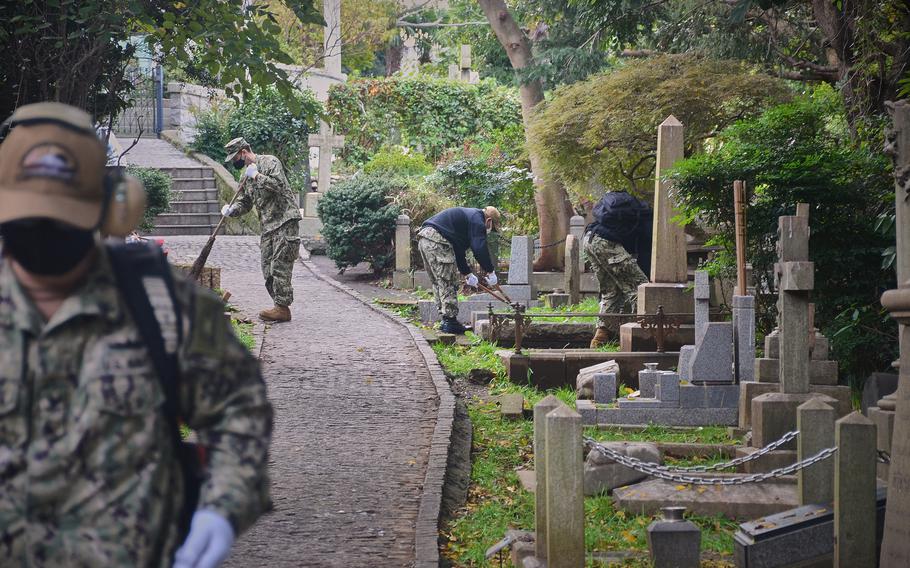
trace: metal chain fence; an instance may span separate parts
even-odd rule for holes
[[[650,476],[681,484],[704,485],[742,485],[750,483],[759,483],[772,479],[792,474],[830,457],[837,451],[836,447],[827,448],[806,459],[787,466],[775,469],[769,472],[731,477],[704,477],[673,473],[671,469],[661,465],[636,459],[606,447],[594,440],[586,437],[584,441],[585,445],[620,464]],[[775,442],[778,446],[786,442],[782,439]],[[764,453],[771,451],[763,448]],[[741,463],[734,460],[728,464],[736,462]],[[790,432],[785,437],[794,433]],[[766,448],[773,446],[769,444]]]

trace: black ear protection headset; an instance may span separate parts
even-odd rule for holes
[[[145,212],[146,194],[141,181],[133,176],[125,175],[120,167],[107,169],[103,179],[103,187],[104,195],[101,214],[95,229],[100,231],[103,236],[126,237],[137,228]],[[37,116],[16,120],[15,112],[0,125],[0,144],[2,144],[12,129],[18,126],[25,126],[39,124],[53,124],[91,137],[100,144],[95,132],[57,117]]]

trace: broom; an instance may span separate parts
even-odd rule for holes
[[[223,214],[212,234],[203,248],[200,254],[191,267],[190,274],[191,278],[196,281],[200,281],[201,274],[213,247],[216,237],[222,226],[226,218]],[[237,191],[230,201],[229,206],[233,205],[243,190],[245,183],[248,178],[244,177],[239,186]]]

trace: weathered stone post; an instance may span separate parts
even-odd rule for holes
[[[585,563],[583,473],[582,444],[582,419],[579,413],[562,404],[547,414],[545,419],[546,487],[547,567],[552,568],[582,568]]]
[[[570,218],[570,223],[569,234],[574,236],[577,244],[580,248],[583,239],[586,222],[584,217],[579,215],[575,215]],[[580,272],[584,273],[584,263],[581,261],[580,268]]]
[[[536,482],[535,501],[535,528],[536,532],[535,543],[536,556],[540,558],[546,558],[547,544],[547,509],[546,505],[547,483],[546,442],[545,432],[546,428],[546,414],[563,404],[555,395],[548,395],[534,406],[533,412],[534,430],[534,458]]]
[[[573,234],[569,234],[566,239],[565,258],[565,269],[564,290],[569,296],[569,303],[573,305],[578,304],[580,300],[580,279],[581,279],[580,240]]]
[[[797,448],[798,461],[801,461],[817,454],[821,451],[835,445],[835,425],[836,413],[834,408],[817,399],[812,399],[797,407],[797,426],[799,433]],[[798,490],[800,497],[800,505],[819,504],[829,504],[834,498],[834,460],[827,459],[798,471]]]
[[[850,568],[876,565],[876,436],[874,424],[859,412],[854,412],[836,422],[836,441],[838,450],[835,456],[835,493],[834,510],[835,546],[835,568]],[[906,517],[901,521],[906,523]]]
[[[736,379],[740,382],[754,381],[755,359],[755,296],[741,296],[735,295],[732,300],[732,306],[734,330],[734,347]]]
[[[792,393],[809,393],[809,362],[811,358],[809,346],[809,294],[814,286],[814,263],[808,261],[809,224],[807,218],[802,216],[781,216],[779,220],[779,237],[778,244],[780,260],[776,268],[779,291],[780,315],[780,378],[781,392]]]
[[[402,214],[397,217],[395,235],[395,270],[393,274],[393,285],[397,288],[405,288],[409,289],[414,287],[411,260],[411,250],[412,246],[411,235],[411,219],[406,215]]]

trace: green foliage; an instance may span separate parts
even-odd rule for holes
[[[78,2],[7,2],[0,4],[0,41],[6,55],[0,65],[0,116],[8,116],[18,105],[47,100],[58,100],[85,109],[99,119],[116,114],[130,104],[129,95],[134,86],[123,73],[142,44],[168,68],[181,68],[187,76],[224,86],[229,96],[250,91],[254,86],[273,85],[283,96],[290,96],[294,88],[280,64],[292,62],[279,44],[280,28],[266,3],[237,0],[204,0],[196,2],[126,0],[87,0]],[[301,22],[322,23],[322,18],[311,0],[284,0]]]
[[[814,93],[766,111],[759,117],[739,122],[723,131],[714,150],[681,162],[674,173],[680,206],[688,220],[696,219],[720,231],[715,241],[727,248],[729,263],[733,257],[733,203],[731,187],[734,180],[745,180],[748,189],[747,254],[758,289],[775,292],[774,269],[779,215],[793,215],[796,202],[812,204],[810,256],[815,265],[816,324],[832,339],[834,357],[839,360],[842,376],[864,378],[869,372],[886,368],[893,358],[896,342],[883,339],[896,334],[893,321],[884,319],[877,309],[860,308],[877,305],[881,292],[894,285],[893,272],[882,268],[883,253],[892,242],[877,228],[877,219],[893,202],[891,164],[879,150],[852,143],[842,104],[832,88],[821,88]],[[766,333],[774,323],[774,297],[759,296],[759,330]]]
[[[369,161],[364,165],[363,171],[368,174],[377,173],[406,177],[427,175],[433,171],[433,166],[429,163],[424,155],[418,152],[413,152],[409,148],[400,146],[392,146],[383,148],[371,157]]]
[[[652,186],[658,125],[672,114],[684,124],[687,149],[689,153],[700,148],[707,137],[739,118],[755,114],[768,105],[786,98],[789,92],[780,81],[758,73],[738,62],[713,60],[693,55],[673,55],[635,61],[622,68],[558,90],[536,113],[529,128],[528,141],[542,159],[545,170],[562,181],[580,197],[597,199],[603,187],[627,189],[640,195]]]
[[[413,227],[419,227],[426,219],[447,208],[453,207],[457,204],[448,196],[436,190],[421,179],[415,180],[403,180],[397,191],[392,197],[393,202],[398,206],[401,212],[409,216]]]
[[[421,152],[434,161],[446,151],[481,133],[495,131],[521,122],[519,103],[514,92],[497,86],[493,82],[484,81],[476,85],[424,77],[393,77],[380,79],[359,80],[333,86],[330,91],[327,111],[336,130],[347,137],[342,156],[351,165],[363,164],[384,145],[400,144]]]
[[[217,104],[199,116],[197,123],[198,134],[192,145],[193,149],[207,155],[220,162],[224,159],[224,146],[230,139],[241,136],[249,142],[253,152],[274,155],[281,160],[292,186],[302,192],[310,190],[304,186],[309,157],[308,133],[316,128],[317,122],[322,113],[322,108],[311,91],[295,91],[292,105],[273,87],[254,88],[239,105],[229,102]]]
[[[142,182],[145,188],[147,202],[144,216],[139,228],[142,232],[150,232],[154,226],[153,220],[156,216],[167,211],[170,207],[172,181],[171,176],[157,169],[149,168],[130,167],[126,169],[127,174],[134,176]]]
[[[317,212],[324,225],[322,233],[328,245],[327,254],[341,271],[366,261],[377,274],[390,267],[394,259],[394,240],[395,221],[399,213],[399,207],[390,201],[390,196],[398,190],[395,180],[379,175],[357,175],[334,186],[318,203]]]

